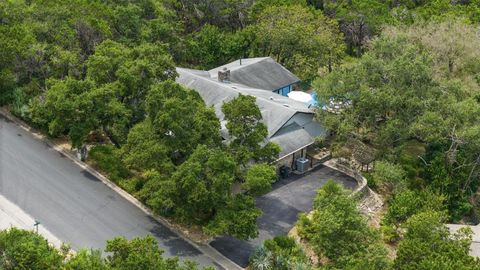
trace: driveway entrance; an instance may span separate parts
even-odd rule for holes
[[[272,191],[258,198],[257,199],[257,206],[262,210],[263,214],[257,221],[259,229],[259,237],[247,241],[239,240],[232,237],[220,237],[213,240],[210,245],[234,262],[243,267],[247,267],[249,257],[255,247],[262,244],[264,240],[272,238],[275,236],[287,234],[296,222],[299,213],[312,211],[313,201],[318,191],[329,179],[333,180],[347,188],[352,190],[357,186],[357,182],[351,177],[325,166],[321,165],[310,172],[300,176],[295,175],[289,178],[280,180],[273,185]]]

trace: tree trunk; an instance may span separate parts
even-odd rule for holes
[[[448,61],[448,65],[449,73],[453,73],[454,65],[454,64],[453,60],[449,59]]]

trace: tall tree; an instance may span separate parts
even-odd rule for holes
[[[151,87],[155,84],[166,80],[173,79],[176,75],[174,65],[171,57],[167,52],[165,47],[159,44],[154,44],[144,43],[132,49],[120,43],[111,40],[107,40],[97,46],[94,56],[93,54],[87,62],[88,70],[87,77],[91,79],[98,85],[116,82],[118,89],[118,95],[122,103],[131,110],[132,114],[129,124],[132,125],[139,122],[145,118],[145,110],[144,106],[146,98]]]
[[[479,114],[480,106],[474,89],[479,86],[470,76],[454,75],[452,79],[444,78],[436,72],[435,53],[421,42],[417,42],[404,34],[388,32],[371,43],[371,49],[356,63],[344,66],[340,69],[318,80],[315,84],[321,100],[332,100],[346,104],[338,114],[332,114],[320,109],[318,118],[332,130],[335,130],[337,142],[346,141],[352,137],[359,139],[377,148],[379,158],[391,159],[394,163],[398,161],[394,153],[412,139],[422,143],[427,151],[418,167],[424,172],[421,176],[424,185],[428,185],[446,196],[450,214],[454,220],[472,211],[471,203],[467,201],[475,193],[479,184],[480,160],[478,154],[478,142],[480,138],[479,125],[480,121]],[[464,83],[459,83],[459,78],[467,78]],[[444,62],[443,67],[449,67]]]
[[[442,215],[436,212],[425,212],[413,216],[404,224],[405,232],[404,239],[400,242],[394,264],[394,269],[414,269],[418,270],[437,269],[444,269],[448,270],[461,269],[480,269],[480,263],[477,258],[469,256],[469,252],[471,241],[471,230],[461,230],[455,234],[451,234],[448,229],[443,223],[444,219]]]
[[[0,231],[0,254],[2,254],[0,261],[0,269],[30,269],[34,270],[38,269],[55,270],[61,268],[64,255],[53,247],[41,236],[33,232],[21,230],[15,228],[11,228],[7,230]]]
[[[318,255],[327,258],[326,266],[338,269],[363,269],[368,266],[368,269],[388,269],[390,263],[386,256],[386,249],[382,246],[378,232],[368,226],[366,221],[357,208],[356,203],[340,185],[332,181],[328,181],[319,191],[314,201],[314,210],[310,217],[304,214],[299,218],[298,231],[300,236],[306,239]]]
[[[107,241],[106,247],[105,251],[110,253],[106,259],[106,265],[108,265],[110,269],[119,270],[152,270],[156,269],[165,270],[192,270],[197,269],[196,264],[190,261],[186,261],[184,264],[180,264],[177,258],[168,258],[166,259],[162,257],[163,251],[159,249],[157,241],[151,236],[147,236],[143,238],[135,238],[131,240],[128,240],[122,237],[118,237]]]
[[[47,240],[40,235],[31,231],[21,230],[13,227],[7,230],[0,231],[0,251],[2,255],[0,259],[0,265],[1,269],[10,270],[25,269],[34,270],[64,269],[69,270],[122,270],[126,269],[159,270],[194,270],[198,269],[196,263],[187,260],[181,263],[177,257],[163,258],[163,250],[159,250],[157,241],[151,236],[140,238],[139,237],[128,240],[123,237],[118,237],[107,241],[105,251],[109,253],[103,256],[100,250],[88,250],[82,249],[75,253],[71,252],[68,246],[62,245],[61,249],[56,249],[53,245],[49,244]],[[203,270],[214,270],[210,267],[204,267]]]
[[[71,138],[73,148],[81,148],[90,132],[97,130],[103,131],[110,136],[115,143],[119,137],[123,137],[125,132],[125,128],[128,123],[130,113],[116,97],[116,89],[115,84],[105,85],[100,88],[96,88],[93,82],[89,80],[77,80],[69,77],[64,80],[50,80],[48,83],[48,90],[45,95],[44,99],[39,98],[35,100],[32,106],[32,120],[43,127],[47,127],[50,135],[55,136],[66,134]]]
[[[165,215],[172,215],[184,222],[202,225],[205,232],[212,235],[231,235],[243,239],[257,236],[256,218],[260,215],[260,210],[256,208],[254,199],[249,196],[232,194],[232,188],[237,170],[235,161],[229,154],[219,149],[209,148],[204,145],[199,145],[186,161],[180,165],[171,177],[164,177],[155,172],[150,172],[147,176],[148,180],[142,193],[154,210]]]
[[[368,42],[374,35],[379,34],[382,26],[387,23],[391,22],[392,18],[389,12],[388,6],[385,1],[371,0],[339,0],[341,1],[326,0],[323,4],[324,13],[331,18],[336,18],[345,37],[345,41],[347,45],[347,51],[352,55],[359,57],[365,49]]]
[[[442,77],[463,77],[480,72],[480,65],[476,64],[480,61],[480,38],[477,27],[466,23],[464,18],[447,18],[439,22],[435,21],[431,21],[420,23],[407,27],[389,27],[386,31],[387,35],[394,37],[403,36],[426,47],[433,55],[434,65],[437,76]]]
[[[331,71],[333,66],[338,64],[342,58],[344,50],[344,46],[342,42],[342,37],[339,31],[337,23],[325,17],[321,12],[299,5],[269,6],[260,13],[256,21],[247,31],[252,31],[255,37],[252,50],[254,55],[271,56],[278,62],[284,65],[303,79],[311,79],[317,75],[319,68],[327,68]]]
[[[227,122],[226,126],[229,132],[229,147],[235,158],[241,165],[245,166],[248,160],[252,159],[263,160],[269,160],[277,156],[280,150],[278,146],[272,143],[265,143],[268,132],[266,125],[262,121],[262,115],[256,103],[256,98],[251,95],[241,95],[221,106]]]
[[[175,164],[186,159],[199,143],[210,146],[214,146],[220,144],[220,123],[214,112],[213,108],[208,108],[197,92],[186,88],[172,81],[166,81],[152,87],[147,97],[146,103],[146,107],[148,117],[147,121],[151,121],[154,131],[167,148]]]

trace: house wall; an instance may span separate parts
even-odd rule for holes
[[[293,85],[289,85],[287,86],[286,86],[282,88],[272,91],[273,92],[274,92],[283,96],[288,96],[288,92],[289,93],[292,91],[293,87]]]

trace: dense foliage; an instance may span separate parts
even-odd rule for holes
[[[275,269],[279,270],[302,269],[306,270],[309,269],[313,269],[310,262],[302,248],[292,238],[285,236],[278,236],[274,238],[267,240],[253,252],[250,258],[250,265],[253,270]]]
[[[274,168],[269,164],[280,151],[278,146],[264,141],[268,133],[253,97],[241,96],[223,105],[229,144],[223,144],[218,119],[197,93],[175,83],[175,66],[209,69],[242,57],[270,56],[298,75],[305,87],[314,86],[321,104],[344,104],[337,114],[318,109],[318,118],[332,133],[332,151],[340,156],[355,141],[372,148],[375,155],[374,171],[368,176],[370,185],[385,196],[388,207],[381,222],[384,240],[398,244],[398,257],[393,263],[394,269],[469,269],[474,262],[466,255],[467,235],[451,236],[439,222],[464,221],[474,223],[480,221],[480,93],[480,37],[480,0],[212,0],[196,1],[174,0],[71,0],[0,0],[0,106],[8,105],[12,112],[53,137],[67,137],[74,148],[85,150],[87,145],[95,145],[89,153],[91,162],[122,187],[139,198],[156,212],[185,223],[200,225],[206,233],[213,235],[225,234],[246,238],[257,236],[256,219],[261,213],[255,206],[255,197],[268,191],[276,177]],[[300,233],[326,261],[326,268],[383,269],[390,265],[379,242],[379,233],[369,227],[355,208],[355,203],[338,187],[330,183],[318,195],[312,216],[300,218]],[[110,252],[123,251],[104,262],[98,252],[82,251],[67,263],[67,269],[117,269],[134,268],[133,259],[125,256],[139,251],[152,255],[141,260],[145,270],[153,264],[168,265],[165,269],[178,269],[175,262],[162,261],[159,253],[148,249],[151,239],[143,244],[118,240],[111,247]],[[257,261],[272,267],[305,267],[303,257],[288,239],[275,239],[256,253]],[[38,265],[62,265],[62,257],[33,235],[19,231],[0,234],[7,241],[17,237],[46,256],[31,253],[22,263],[33,269]],[[4,254],[13,255],[17,245],[8,245]],[[425,234],[427,229],[438,233]]]
[[[389,267],[389,262],[386,258],[387,251],[381,244],[379,232],[367,226],[366,219],[362,216],[357,208],[356,203],[340,185],[330,180],[326,185],[319,190],[314,202],[314,210],[310,215],[304,214],[299,218],[298,231],[300,236],[308,241],[318,256],[326,258],[328,266],[334,269],[364,269],[367,265],[369,269],[385,269]]]
[[[394,269],[416,269],[420,270],[433,269],[444,269],[448,270],[461,269],[480,269],[480,263],[478,259],[469,255],[471,240],[471,230],[462,230],[452,235],[443,223],[444,219],[441,214],[427,211],[413,216],[408,220],[404,226],[405,232],[404,238],[401,242],[398,248],[398,252],[394,262]]]
[[[356,63],[344,66],[315,82],[321,98],[348,101],[352,103],[339,114],[320,113],[319,119],[336,132],[338,144],[353,138],[360,140],[377,149],[377,159],[385,161],[377,162],[377,172],[373,175],[390,193],[403,188],[418,189],[429,188],[445,197],[450,216],[455,220],[472,213],[471,198],[476,194],[480,181],[479,174],[480,116],[480,104],[478,98],[479,82],[475,79],[480,70],[480,38],[475,32],[475,28],[462,23],[454,18],[433,26],[429,24],[420,24],[409,27],[387,28],[381,36],[371,42],[371,48]],[[415,142],[420,142],[421,153],[412,153],[408,146]],[[464,39],[451,36],[456,34],[469,37]],[[386,179],[378,174],[382,171],[390,179]],[[405,175],[401,176],[403,170]]]
[[[60,250],[55,248],[50,244],[40,235],[30,231],[11,228],[11,229],[0,231],[0,268],[7,270],[19,270],[23,269],[36,270],[44,270],[48,269],[57,270],[61,269],[70,270],[133,270],[137,269],[146,270],[193,270],[198,269],[195,263],[188,261],[181,264],[177,258],[162,258],[163,251],[158,248],[158,243],[153,237],[137,238],[130,240],[120,237],[107,241],[105,252],[109,252],[107,256],[102,256],[101,251],[97,250],[81,250],[73,254],[67,246],[62,246]]]

